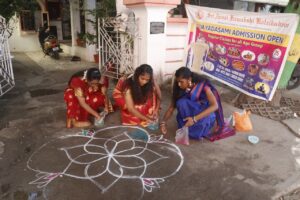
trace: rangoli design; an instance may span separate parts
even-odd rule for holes
[[[36,179],[29,183],[34,184],[43,189],[44,198],[48,199],[47,187],[53,184],[57,181],[61,181],[65,178],[70,178],[74,181],[89,181],[97,187],[100,195],[110,191],[114,187],[119,187],[118,182],[128,180],[129,184],[133,180],[141,186],[140,194],[136,195],[140,198],[143,197],[145,191],[151,193],[154,189],[158,189],[165,179],[174,175],[179,171],[183,163],[183,157],[179,148],[169,140],[164,139],[162,135],[158,136],[149,135],[147,131],[139,127],[121,126],[114,126],[105,128],[94,132],[90,132],[83,131],[83,133],[59,137],[41,146],[29,159],[27,163],[28,168],[36,172]]]

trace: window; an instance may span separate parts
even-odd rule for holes
[[[35,31],[35,20],[34,15],[31,11],[27,10],[23,10],[23,12],[22,10],[20,16],[21,30],[24,31]]]
[[[61,10],[60,3],[58,2],[48,2],[48,8],[49,16],[50,20],[60,20],[61,18]]]

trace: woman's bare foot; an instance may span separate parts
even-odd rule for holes
[[[71,118],[67,118],[66,123],[66,127],[68,128],[72,128],[73,122],[72,124],[72,119]]]
[[[73,126],[79,128],[83,128],[91,126],[91,123],[88,121],[75,121],[74,119]]]

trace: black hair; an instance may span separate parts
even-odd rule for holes
[[[88,70],[84,70],[77,72],[76,73],[72,75],[68,83],[70,86],[70,83],[72,79],[72,78],[77,77],[83,77],[85,72],[86,71],[87,71],[86,73],[86,77],[87,81],[98,80],[100,80],[101,76],[100,70],[97,68],[89,68]]]
[[[86,77],[87,81],[100,80],[101,76],[100,70],[97,68],[91,68],[87,70],[87,72]]]
[[[176,107],[176,103],[178,99],[179,99],[184,95],[186,91],[180,88],[177,83],[176,78],[180,78],[187,79],[191,78],[191,82],[195,84],[196,84],[201,81],[208,81],[206,78],[200,75],[193,72],[187,67],[180,67],[180,68],[176,70],[174,79],[173,83],[172,96],[172,102],[174,107]]]
[[[133,100],[134,104],[142,104],[146,102],[148,98],[152,96],[154,83],[153,82],[153,70],[151,66],[147,64],[143,64],[138,67],[135,70],[133,77],[131,77],[127,78],[125,86],[126,85],[127,85],[131,91],[131,93]],[[149,82],[142,86],[140,86],[139,81],[139,76],[142,75],[146,75],[144,74],[148,74],[150,75],[150,79]]]

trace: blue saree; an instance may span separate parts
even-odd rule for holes
[[[204,87],[209,87],[213,93],[217,101],[218,105],[218,110],[205,117],[198,121],[192,126],[189,127],[189,137],[193,139],[199,139],[203,137],[207,137],[211,132],[211,130],[214,126],[216,121],[219,128],[224,126],[224,120],[222,107],[219,95],[216,89],[207,81],[197,83],[191,91],[184,94],[181,98],[176,101],[177,114],[176,118],[178,123],[178,128],[182,128],[185,124],[187,122],[183,120],[187,117],[192,117],[198,114],[209,107],[209,102],[206,95]]]

